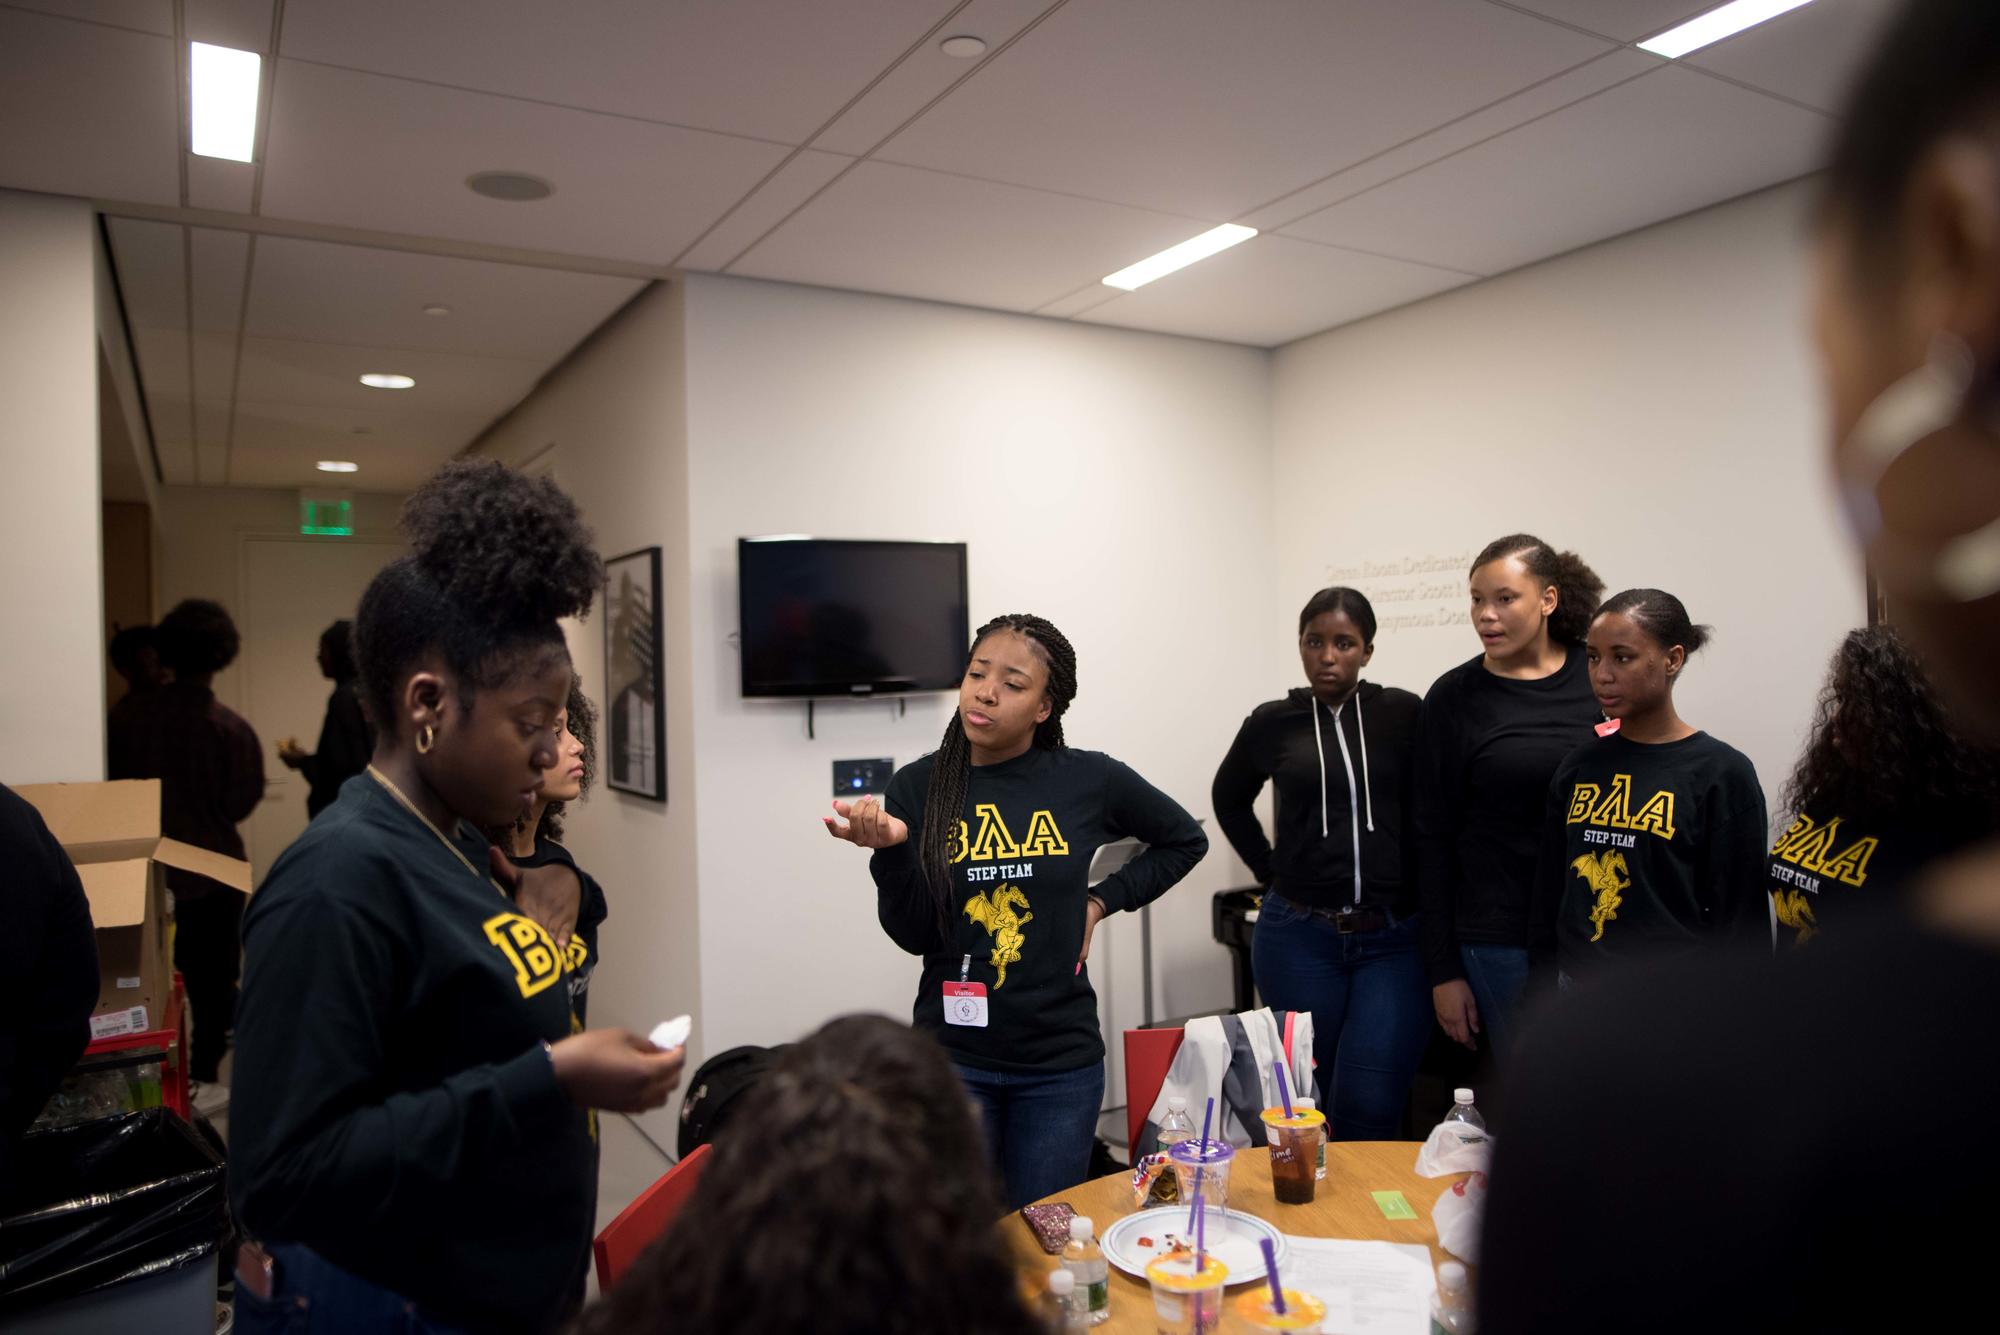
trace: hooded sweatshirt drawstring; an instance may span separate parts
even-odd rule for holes
[[[1357,906],[1362,900],[1362,879],[1360,841],[1362,815],[1360,799],[1357,793],[1351,753],[1339,724],[1344,703],[1331,711],[1333,715],[1337,742],[1340,748],[1350,796],[1350,829],[1352,841],[1354,899]],[[1321,702],[1314,700],[1313,707],[1316,749],[1319,759],[1322,806],[1322,838],[1329,837],[1330,829],[1325,757],[1319,717]],[[1357,713],[1357,731],[1360,737],[1362,753],[1363,786],[1368,786],[1365,733],[1362,729],[1358,687],[1354,697]],[[1372,786],[1367,791],[1367,828],[1373,832],[1372,805]]]

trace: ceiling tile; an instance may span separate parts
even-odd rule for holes
[[[357,419],[371,415],[330,408],[306,408],[245,402],[238,405],[231,459],[231,481],[237,485],[272,485],[393,490],[413,486],[428,476],[492,420],[485,414],[392,413],[373,417],[364,432],[356,433]],[[342,459],[361,465],[357,474],[337,476],[320,473],[314,465],[321,459]]]
[[[544,367],[542,363],[406,350],[391,353],[342,345],[249,337],[245,340],[239,396],[246,403],[337,409],[362,414],[355,422],[367,423],[370,414],[463,414],[491,419],[527,394]],[[359,376],[372,371],[412,375],[418,384],[408,390],[377,390],[359,384]]]
[[[881,151],[882,159],[1221,221],[1608,50],[1609,44],[1505,8],[1446,0],[1328,0],[1314,5],[1158,4],[1151,0],[1094,0],[1061,8]]]
[[[883,163],[862,162],[729,270],[743,275],[1024,311],[1204,230],[1199,221]]]
[[[1685,63],[1716,72],[1830,112],[1838,112],[1851,81],[1890,17],[1901,7],[1893,0],[1819,0],[1688,56]]]
[[[711,271],[720,270],[850,165],[856,159],[803,149],[675,261],[679,267]]]
[[[1651,36],[1716,7],[1725,0],[1509,0],[1513,7],[1531,11],[1598,33],[1620,42],[1633,42]]]
[[[786,150],[774,144],[656,125],[286,61],[278,66],[262,203],[265,214],[373,229],[665,264],[784,158]],[[529,203],[500,202],[476,195],[464,184],[468,175],[491,170],[525,172],[555,183],[554,197]]]
[[[186,32],[190,40],[263,54],[268,52],[272,23],[273,0],[184,0]]]
[[[188,205],[192,208],[247,214],[252,211],[256,169],[254,164],[189,154],[185,154],[188,188]]]
[[[0,8],[0,126],[0,185],[43,192],[171,205],[180,203],[175,59],[172,39]]]
[[[731,0],[727,3],[663,4],[656,0],[599,0],[587,5],[553,5],[537,0],[288,0],[282,40],[285,56],[794,144],[800,143],[952,9],[951,0],[870,0],[865,8],[816,0]]]
[[[978,60],[947,56],[940,48],[941,41],[956,35],[975,36],[986,42],[989,56],[1034,18],[1048,9],[1050,0],[974,0],[956,13],[937,37],[910,53],[814,140],[815,148],[858,156],[868,153],[928,103],[977,68]]]
[[[1818,115],[1688,70],[1668,66],[1287,226],[1287,234],[1474,272],[1495,273],[1805,174],[1818,166],[1827,121]]]
[[[1317,245],[1281,236],[1262,236],[1081,314],[1082,321],[1271,347],[1477,280],[1474,276]]]
[[[1033,314],[1053,318],[1071,318],[1089,309],[1125,295],[1122,290],[1104,285],[1100,280],[1083,286],[1036,309]]]
[[[192,338],[192,396],[195,401],[194,427],[196,440],[222,439],[226,433],[227,410],[236,378],[236,339],[234,334],[198,332]]]
[[[1661,59],[1622,47],[1484,109],[1397,146],[1236,219],[1246,225],[1269,231],[1427,164],[1661,66]]]
[[[246,330],[253,337],[344,344],[365,348],[422,350],[550,363],[559,359],[644,286],[642,281],[268,236],[259,239]],[[433,303],[451,308],[448,316],[425,316],[422,308]]]
[[[194,227],[190,232],[192,264],[193,327],[196,332],[217,332],[233,335],[239,327],[252,238],[248,233]]]
[[[120,27],[171,37],[174,33],[173,0],[8,0],[8,7],[39,12],[83,21]]]
[[[145,383],[146,404],[157,435],[163,439],[186,440],[191,438],[193,429],[189,399],[190,357],[187,336],[183,329],[134,328],[133,342],[140,373]]]
[[[161,328],[184,333],[186,326],[186,296],[184,238],[181,225],[123,218],[109,218],[107,223],[118,283],[125,304],[127,321],[135,328]]]

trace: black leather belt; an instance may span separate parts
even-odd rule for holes
[[[1310,915],[1332,922],[1341,935],[1384,930],[1393,925],[1393,921],[1388,911],[1378,908],[1356,908],[1351,906],[1343,907],[1337,910],[1320,907],[1298,906],[1305,908]]]

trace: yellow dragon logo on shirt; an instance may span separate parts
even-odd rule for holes
[[[1591,942],[1602,939],[1606,922],[1617,917],[1617,910],[1622,904],[1622,892],[1630,888],[1631,880],[1626,860],[1621,851],[1607,851],[1597,854],[1586,854],[1573,860],[1571,866],[1596,894],[1597,899],[1588,916],[1595,927]]]
[[[1815,910],[1803,891],[1778,889],[1772,892],[1774,911],[1779,922],[1797,933],[1794,945],[1802,946],[1818,932]]]
[[[1024,936],[1020,928],[1033,919],[1028,898],[1020,889],[1010,884],[1004,884],[990,892],[982,892],[968,900],[964,908],[965,915],[986,929],[995,943],[989,960],[996,970],[995,992],[1005,983],[1007,965],[1020,961]]]

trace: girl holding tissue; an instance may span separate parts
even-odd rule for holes
[[[377,739],[373,762],[274,864],[244,918],[245,967],[231,1123],[231,1192],[248,1244],[238,1259],[237,1329],[247,1335],[295,1328],[309,1310],[313,1329],[542,1332],[561,1324],[581,1297],[593,1225],[596,1110],[639,1111],[659,1107],[679,1080],[683,1057],[621,1030],[580,1031],[566,983],[570,957],[493,879],[483,829],[511,824],[530,810],[560,752],[559,723],[574,675],[557,619],[586,612],[604,571],[573,503],[547,479],[529,479],[490,461],[450,463],[409,498],[402,521],[413,551],[382,569],[363,595],[355,625],[355,651]]]

